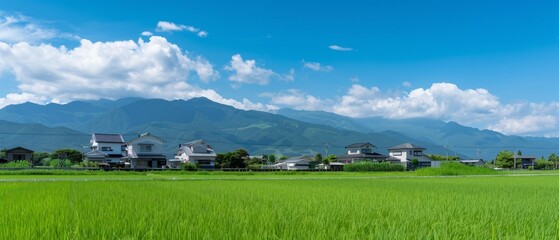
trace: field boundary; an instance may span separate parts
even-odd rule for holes
[[[169,176],[150,176],[131,178],[125,178],[121,177],[115,178],[93,178],[89,177],[85,178],[81,175],[69,176],[66,178],[0,178],[0,183],[21,182],[85,182],[108,181],[275,181],[286,180],[290,181],[297,180],[349,180],[353,179],[357,180],[376,179],[421,179],[444,178],[473,178],[496,177],[525,177],[548,176],[559,176],[559,173],[550,173],[548,174],[506,174],[484,175],[463,175],[441,176],[326,176],[322,177],[318,176],[305,176],[265,177],[248,177],[244,176],[234,177],[191,177]]]

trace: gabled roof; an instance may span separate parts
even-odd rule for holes
[[[358,148],[365,147],[369,146],[373,148],[376,148],[376,146],[372,144],[367,142],[368,143],[355,143],[347,146],[344,148]]]
[[[534,156],[530,156],[516,155],[516,153],[513,157],[513,158],[520,159],[538,159]]]
[[[410,149],[425,150],[425,148],[421,147],[420,146],[409,143],[406,143],[402,144],[389,148],[389,150],[395,150],[406,149]]]
[[[128,144],[130,144],[138,140],[143,138],[150,137],[155,138],[155,139],[160,141],[160,142],[164,143],[165,141],[159,137],[156,136],[150,133],[144,133],[140,135],[136,138],[128,142]]]
[[[187,146],[191,147],[191,146],[200,144],[204,145],[208,145],[209,146],[205,141],[200,139],[201,140],[197,140],[181,144],[181,146]]]
[[[24,148],[20,146],[6,150],[6,154],[8,152],[16,151],[17,150],[21,150],[25,152],[29,152],[32,153],[35,151],[25,148]]]
[[[120,134],[110,134],[94,133],[92,136],[92,140],[96,142],[109,143],[125,143],[125,142],[122,135]]]
[[[103,158],[108,156],[107,154],[97,150],[93,150],[95,151],[91,151],[87,153],[85,153],[86,158],[87,157],[92,158],[98,157],[99,158]]]

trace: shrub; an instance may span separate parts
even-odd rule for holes
[[[182,170],[189,171],[197,171],[198,169],[198,167],[194,164],[189,162],[187,163],[181,163],[180,166]]]
[[[495,170],[489,168],[483,167],[470,166],[457,162],[446,162],[441,164],[441,166],[437,168],[430,167],[426,168],[422,168],[416,171],[415,173],[420,176],[442,176],[463,175],[489,175],[497,173]]]
[[[13,161],[2,164],[0,164],[0,168],[29,168],[31,165],[31,163],[25,160],[21,160],[19,161]]]
[[[360,162],[356,163],[346,164],[344,167],[344,171],[351,172],[378,172],[385,171],[383,172],[390,171],[404,171],[404,167],[402,165],[396,164],[387,163],[383,162],[384,163],[363,162]]]
[[[71,166],[72,165],[70,160],[66,159],[61,160],[59,159],[51,159],[49,162],[49,166],[56,168],[66,168]]]

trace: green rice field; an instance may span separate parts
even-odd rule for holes
[[[338,173],[293,175],[191,175],[187,176],[176,174],[46,176],[0,176],[0,239],[559,239],[559,175],[439,177],[424,177],[408,175],[377,175]]]

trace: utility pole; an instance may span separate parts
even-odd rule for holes
[[[325,149],[325,153],[326,153],[325,157],[328,157],[329,144],[327,143],[324,144]]]

